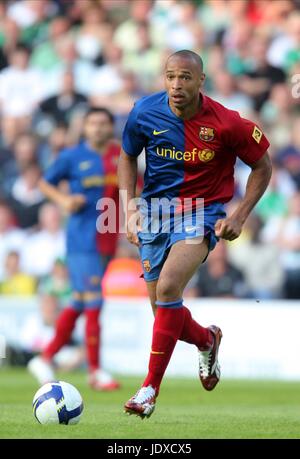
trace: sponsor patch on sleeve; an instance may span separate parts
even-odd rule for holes
[[[262,136],[263,135],[261,130],[256,126],[255,125],[253,131],[252,136],[257,143],[259,144],[261,140]]]

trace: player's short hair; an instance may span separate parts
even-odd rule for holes
[[[187,59],[193,60],[198,66],[202,73],[203,71],[203,61],[201,57],[196,53],[194,51],[188,50],[179,50],[170,55],[167,59],[167,63],[172,57],[181,57]]]
[[[111,124],[114,124],[115,120],[114,116],[111,111],[104,107],[90,107],[87,111],[85,115],[85,120],[91,115],[95,113],[100,113],[105,114],[110,121]]]

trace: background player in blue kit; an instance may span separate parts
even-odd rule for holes
[[[41,191],[49,198],[70,214],[67,229],[67,261],[73,294],[73,300],[71,305],[62,311],[57,321],[55,336],[41,355],[31,360],[28,365],[29,370],[38,380],[41,384],[56,379],[51,365],[54,355],[69,341],[77,319],[83,312],[86,318],[85,335],[90,387],[98,390],[113,390],[118,388],[119,384],[106,372],[100,367],[100,332],[99,315],[103,302],[101,288],[101,283],[105,267],[100,255],[101,247],[101,235],[97,233],[96,222],[99,212],[96,208],[97,201],[104,196],[106,188],[117,187],[116,175],[112,174],[110,163],[111,152],[116,152],[116,145],[111,142],[113,131],[113,117],[108,110],[100,108],[92,108],[87,113],[84,122],[84,139],[80,144],[62,151],[55,162],[50,166],[40,184]],[[59,184],[63,179],[69,182],[69,194],[65,194],[59,188]]]
[[[209,391],[214,389],[220,378],[220,367],[218,361],[218,351],[222,336],[221,329],[214,325],[204,328],[193,319],[189,310],[183,304],[183,291],[188,281],[216,244],[219,237],[232,241],[240,235],[245,220],[266,189],[271,176],[271,165],[267,150],[270,144],[259,127],[252,122],[243,118],[235,111],[229,109],[201,93],[205,77],[202,60],[195,52],[183,50],[175,53],[168,58],[165,70],[165,82],[166,90],[140,99],[130,113],[123,135],[123,148],[119,163],[119,188],[127,193],[124,204],[128,217],[127,237],[129,241],[139,246],[150,298],[155,315],[148,373],[140,389],[125,405],[125,412],[148,418],[154,410],[162,379],[178,339],[195,345],[199,351],[199,377],[204,388]],[[129,202],[136,196],[135,191],[137,168],[137,158],[144,148],[146,153],[145,185],[142,196],[153,215],[152,198],[177,199],[178,210],[189,211],[182,230],[165,232],[161,224],[156,234],[142,224],[140,233],[130,223],[135,210],[130,210]],[[237,156],[252,169],[248,179],[246,193],[235,212],[227,218],[223,205],[232,198],[234,189],[234,166]],[[194,218],[198,210],[196,200],[202,198],[204,202],[203,212],[204,217],[203,226]],[[185,208],[186,199],[191,207]]]

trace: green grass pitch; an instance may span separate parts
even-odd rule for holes
[[[0,370],[0,438],[71,439],[150,439],[219,439],[300,438],[300,382],[229,380],[222,380],[217,388],[212,392],[205,392],[197,379],[178,379],[165,377],[155,411],[151,418],[143,420],[134,416],[126,416],[123,412],[123,403],[136,392],[142,378],[120,377],[122,389],[112,393],[101,393],[90,390],[86,384],[86,375],[82,372],[58,374],[58,378],[74,384],[82,394],[85,406],[83,416],[79,424],[74,426],[43,426],[38,424],[32,413],[32,398],[38,387],[30,375],[23,369],[7,369],[3,366]]]

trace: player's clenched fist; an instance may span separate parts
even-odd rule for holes
[[[139,246],[139,240],[137,234],[133,232],[127,230],[127,238],[129,242],[137,246]]]
[[[140,245],[137,233],[141,228],[140,227],[140,217],[137,211],[130,212],[129,210],[127,217],[127,238],[129,242],[137,246],[139,246]]]
[[[242,229],[242,223],[238,220],[237,219],[232,217],[228,217],[228,218],[216,220],[218,221],[215,224],[215,233],[217,237],[227,240],[231,241],[237,238],[238,238],[241,233]]]

